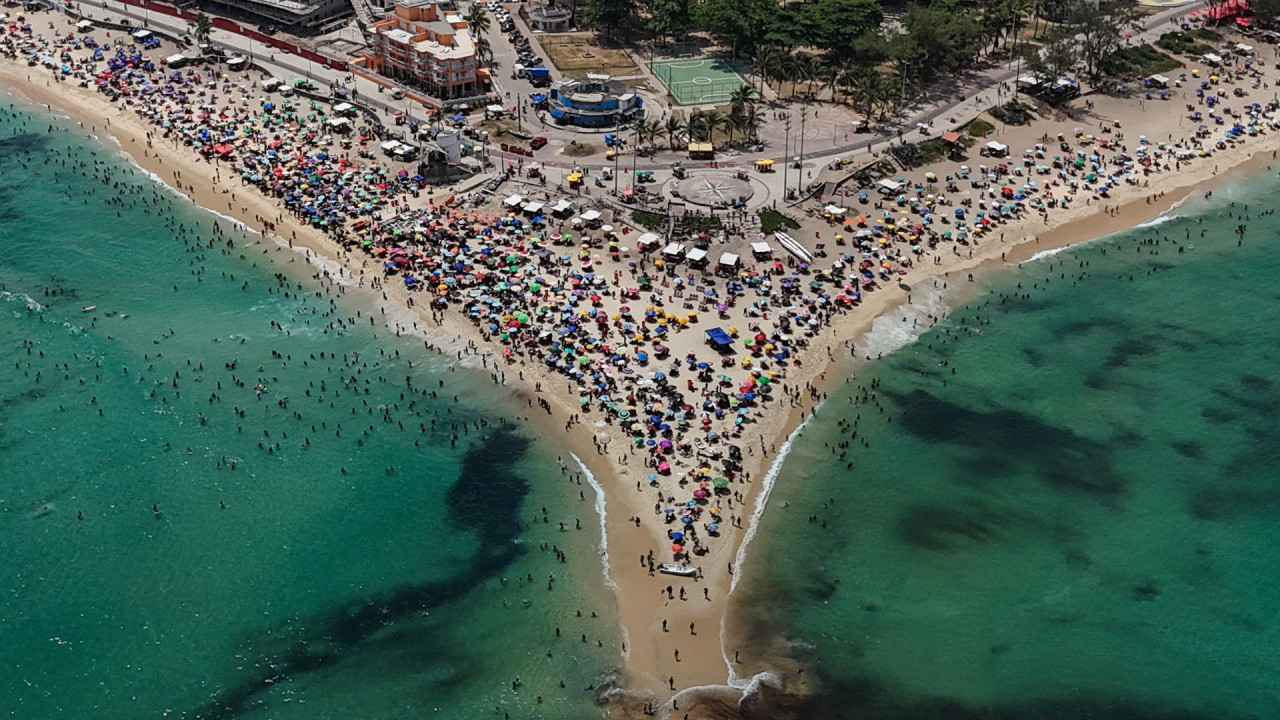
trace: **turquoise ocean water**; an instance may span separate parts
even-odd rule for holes
[[[1004,274],[913,344],[860,369],[825,402],[788,457],[744,571],[749,577],[736,618],[762,652],[785,651],[799,662],[812,695],[800,716],[868,720],[910,718],[1280,718],[1280,298],[1280,218],[1259,215],[1273,206],[1280,183],[1272,172],[1225,187],[1176,211],[1177,217],[1040,259]]]
[[[170,193],[70,122],[9,106],[0,117],[0,367],[0,678],[0,716],[15,718],[388,718],[599,717],[594,696],[618,661],[618,632],[601,576],[593,490],[562,471],[555,447],[533,442],[515,407],[478,372],[368,322],[374,307],[364,295],[323,290],[303,256],[248,235]]]

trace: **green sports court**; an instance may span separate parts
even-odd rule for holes
[[[702,59],[684,59],[652,63],[651,70],[665,85],[677,103],[683,105],[720,104],[728,102],[733,91],[746,83],[730,63],[724,59],[706,58]]]

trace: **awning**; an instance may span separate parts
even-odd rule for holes
[[[573,205],[567,200],[561,199],[557,201],[549,208],[551,213],[562,213],[571,212]]]
[[[729,253],[722,253],[718,261],[719,265],[731,267],[737,266],[741,260],[737,254]]]
[[[846,212],[845,208],[829,204],[824,207],[824,212],[831,215],[842,215]]]
[[[560,108],[552,108],[551,114],[553,118],[559,119],[565,116],[564,110]]]
[[[683,255],[684,251],[684,245],[681,243],[671,242],[663,249],[663,254],[670,256],[675,256],[677,257]]]
[[[957,143],[961,137],[959,132],[953,131],[949,131],[942,134],[941,139],[944,143]]]
[[[647,232],[638,237],[636,243],[638,247],[644,247],[656,243],[661,240],[659,235],[651,232]],[[587,213],[583,213],[583,218],[586,219]]]
[[[690,262],[700,262],[706,259],[707,255],[706,251],[699,248],[695,248],[688,251],[685,258]]]
[[[752,242],[751,247],[752,253],[766,255],[772,253],[772,248],[767,242]]]
[[[584,221],[591,222],[600,219],[602,216],[600,212],[593,209],[582,213],[581,217]]]
[[[892,180],[887,179],[878,180],[877,186],[882,189],[889,191],[896,191],[901,188],[901,184]]]
[[[769,166],[773,165],[775,161],[769,158],[763,158],[756,161],[755,164],[758,166]]]
[[[708,338],[713,345],[720,346],[727,346],[732,344],[732,338],[722,329],[718,327],[709,329],[705,332]]]
[[[521,196],[517,194],[508,197],[504,200],[504,204],[510,207],[516,207],[520,205],[525,199]]]

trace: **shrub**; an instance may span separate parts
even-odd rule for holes
[[[982,137],[995,129],[993,124],[983,119],[979,118],[972,121],[961,129],[972,137]]]
[[[1032,117],[1029,106],[1017,100],[1010,100],[1008,103],[990,108],[989,113],[995,118],[1008,125],[1024,125],[1028,123]]]
[[[1165,72],[1180,67],[1182,62],[1148,45],[1120,48],[1105,59],[1102,65],[1103,71],[1108,75],[1119,78],[1145,77],[1157,73]]]
[[[904,142],[889,146],[888,152],[900,163],[904,166],[913,167],[918,166],[922,163],[923,155],[920,146],[913,143]]]
[[[665,228],[667,220],[667,216],[663,214],[644,210],[636,210],[632,212],[632,219],[636,224],[649,230],[660,230]]]
[[[766,210],[760,213],[761,228],[761,232],[768,234],[783,229],[797,229],[801,226],[799,222],[783,213],[775,210]]]

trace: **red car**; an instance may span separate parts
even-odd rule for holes
[[[547,145],[548,139],[543,136],[536,136],[530,142],[530,146],[532,150],[536,151]]]

